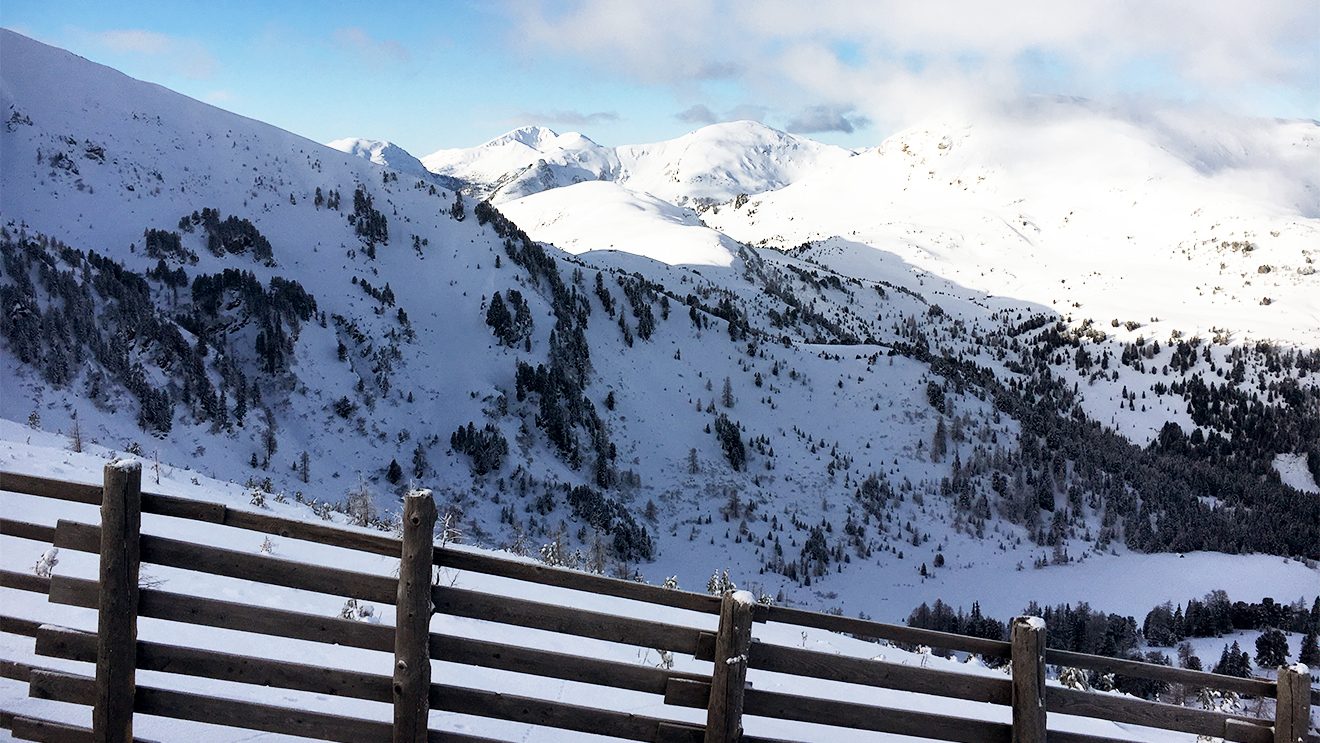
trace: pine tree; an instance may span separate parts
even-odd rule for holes
[[[723,383],[721,399],[721,404],[726,408],[733,408],[735,401],[733,394],[730,377],[726,376]]]
[[[386,475],[386,480],[392,484],[397,484],[401,481],[403,474],[401,466],[398,463],[396,459],[391,459],[391,461],[387,468]]]
[[[1312,668],[1320,667],[1320,643],[1317,642],[1317,632],[1313,629],[1304,636],[1299,655],[1299,662],[1300,662]]]
[[[1276,668],[1286,663],[1289,652],[1286,636],[1279,629],[1272,628],[1262,633],[1256,640],[1256,664],[1262,668]]]
[[[416,479],[420,479],[424,478],[429,467],[424,446],[419,442],[416,446],[412,455],[413,475]]]
[[[946,425],[943,416],[940,416],[937,422],[937,426],[932,441],[930,452],[930,457],[933,462],[938,462],[943,459],[947,451],[947,441],[948,437]]]

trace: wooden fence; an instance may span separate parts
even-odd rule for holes
[[[102,487],[0,471],[0,490],[101,506],[99,526],[60,520],[53,527],[0,516],[0,534],[100,555],[100,581],[0,570],[0,588],[45,593],[53,603],[99,609],[96,635],[0,614],[0,631],[33,637],[38,655],[96,664],[92,677],[0,659],[0,675],[28,683],[31,696],[93,707],[91,730],[0,711],[0,723],[20,739],[39,741],[132,741],[135,713],[334,741],[442,741],[446,743],[494,743],[491,739],[427,728],[429,709],[642,741],[787,743],[741,733],[745,716],[803,722],[949,741],[1033,743],[1107,743],[1117,740],[1050,729],[1051,715],[1090,717],[1247,743],[1320,743],[1320,736],[1309,731],[1310,707],[1317,699],[1306,672],[1282,668],[1277,681],[1237,678],[1140,662],[1046,649],[1043,622],[1022,616],[1011,624],[1011,641],[982,639],[756,603],[745,592],[714,597],[432,545],[436,509],[427,490],[406,496],[401,539],[140,491],[140,464],[119,461],[106,466]],[[138,587],[142,562],[397,606],[395,627]],[[207,626],[395,654],[392,676],[137,640],[137,617]],[[431,659],[658,695],[666,705],[707,710],[705,725],[433,682],[430,677]],[[141,512],[232,527],[401,559],[398,579],[139,533]],[[1011,676],[981,676],[845,656],[761,642],[754,627],[764,621],[824,630],[865,638],[961,651],[1008,662]],[[710,676],[430,632],[434,612],[683,654],[713,663]],[[1277,699],[1274,721],[1044,684],[1047,663]],[[434,584],[432,565],[719,616],[716,631]],[[1011,707],[1011,724],[763,690],[747,681],[749,669]],[[138,684],[134,674],[141,669],[393,704],[392,723]]]

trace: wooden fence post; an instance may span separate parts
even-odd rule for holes
[[[1309,734],[1310,720],[1310,684],[1309,669],[1301,664],[1279,667],[1277,680],[1278,686],[1274,729],[1275,743],[1303,743]]]
[[[93,738],[98,743],[130,743],[133,739],[133,713],[135,698],[135,671],[139,591],[141,492],[141,462],[126,459],[113,461],[105,465],[101,509],[100,573],[97,646],[93,716]]]
[[[429,627],[433,611],[432,592],[433,536],[436,519],[436,508],[430,490],[413,490],[405,496],[403,505],[402,546],[397,596],[393,688],[394,718],[393,743],[424,743],[428,737],[428,721],[431,674],[429,647]]]
[[[1046,743],[1045,669],[1044,661],[1046,642],[1046,632],[1044,620],[1033,616],[1019,616],[1012,621],[1011,630],[1012,727],[1012,743]]]
[[[755,598],[749,591],[726,592],[722,600],[718,632],[716,639],[712,678],[704,743],[734,743],[740,739],[742,731],[742,712]]]

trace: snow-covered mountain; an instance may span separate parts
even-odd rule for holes
[[[806,253],[848,273],[874,257],[868,248],[892,252],[913,265],[991,295],[1016,297],[1051,306],[1064,315],[1139,322],[1147,335],[1173,328],[1210,335],[1217,329],[1252,337],[1320,346],[1320,279],[1314,262],[1320,258],[1320,122],[1125,116],[1073,101],[1046,100],[1026,109],[970,123],[944,123],[904,130],[857,157],[813,173],[783,189],[754,197],[741,209],[724,208],[705,216],[708,224],[743,242],[786,248],[823,241],[831,243]]]
[[[1242,343],[1300,323],[1257,300],[1264,282],[1285,314],[1306,307],[1307,182],[1286,175],[1309,162],[1304,129],[1291,124],[1231,141],[1270,142],[1274,157],[1209,158],[1215,147],[1134,146],[1130,158],[1152,162],[1153,186],[1045,121],[1030,125],[1013,154],[1011,130],[913,130],[861,154],[817,148],[748,124],[704,130],[659,147],[606,149],[582,138],[524,129],[448,173],[487,184],[543,160],[609,183],[558,181],[495,207],[403,169],[385,146],[345,153],[140,81],[5,30],[0,33],[0,368],[7,441],[19,427],[149,455],[214,476],[331,501],[365,488],[386,513],[409,481],[436,489],[471,543],[520,549],[560,543],[565,560],[699,586],[717,566],[786,601],[901,619],[918,599],[971,598],[1024,564],[1053,565],[1029,582],[1042,602],[1131,570],[1133,551],[1213,551],[1320,557],[1320,499],[1279,481],[1276,462],[1288,461],[1288,484],[1320,473],[1320,351],[1298,344]],[[1151,322],[1151,283],[1113,292],[1129,305],[1111,316],[1104,296],[1070,306],[1072,283],[1039,284],[1069,266],[1136,283],[1140,267],[1171,276],[1177,261],[1224,263],[1250,297],[1215,335],[1176,319]],[[1176,587],[1187,560],[1144,560],[1152,585]],[[1140,140],[1079,127],[1092,149]],[[716,202],[700,214],[677,205]]]
[[[474,148],[440,150],[422,159],[427,168],[438,174],[451,175],[479,185],[482,194],[496,204],[554,188],[590,180],[610,180],[677,205],[697,205],[722,202],[744,195],[780,188],[812,170],[850,159],[852,152],[782,132],[756,122],[742,121],[709,125],[675,139],[657,143],[606,148],[577,133],[558,134],[543,127],[520,128]]]
[[[589,180],[611,179],[618,168],[618,159],[615,153],[578,133],[570,132],[562,135],[544,127],[528,126],[511,131],[474,148],[442,149],[424,157],[421,162],[432,172],[455,177],[474,184],[481,196],[497,203],[549,189]]]
[[[410,176],[430,179],[435,176],[418,159],[402,148],[390,141],[356,138],[343,138],[326,143],[327,147],[352,155],[366,159],[376,164]]]
[[[809,173],[828,168],[851,159],[851,151],[780,131],[754,121],[737,121],[710,125],[675,139],[652,144],[631,145],[618,148],[620,167],[618,180],[634,190],[645,192],[674,203],[695,205],[725,202],[743,195],[760,193],[781,188]]]

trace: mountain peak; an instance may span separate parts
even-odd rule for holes
[[[514,143],[521,144],[532,149],[540,151],[544,146],[560,137],[559,133],[549,128],[536,125],[527,125],[510,131],[485,143],[481,147],[496,147]]]

